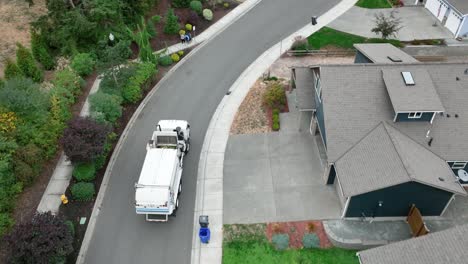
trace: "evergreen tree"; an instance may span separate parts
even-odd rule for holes
[[[164,28],[164,32],[167,34],[177,34],[179,30],[178,18],[175,14],[173,9],[171,8],[170,8],[167,13],[166,16],[166,20]]]
[[[23,77],[23,74],[18,65],[9,59],[7,59],[6,64],[4,71],[4,76],[6,80],[21,77]]]
[[[17,48],[16,55],[18,66],[19,68],[26,77],[30,77],[33,81],[37,82],[41,82],[43,79],[43,72],[38,68],[30,51],[19,43],[17,43]]]

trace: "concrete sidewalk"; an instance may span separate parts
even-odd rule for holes
[[[393,221],[371,221],[372,219],[364,220],[331,220],[323,222],[324,228],[330,240],[335,246],[350,249],[366,249],[372,247],[383,245],[411,238],[410,228],[407,222],[403,220]],[[439,217],[422,217],[425,223],[430,232],[437,232],[459,225],[465,224],[468,220],[468,197],[457,196],[447,209],[443,216]]]
[[[38,206],[37,211],[41,213],[50,211],[53,215],[57,213],[61,204],[61,195],[64,194],[67,188],[72,177],[73,166],[64,153],[62,152],[59,159],[58,163],[55,169]],[[89,96],[97,92],[99,88],[100,80],[99,76],[94,83],[83,106],[79,116],[84,117],[89,116]]]
[[[380,36],[370,31],[375,25],[375,14],[382,13],[388,17],[393,10],[396,18],[401,18],[403,28],[396,34],[396,37],[391,36],[390,38],[395,38],[404,41],[409,41],[417,39],[452,39],[453,35],[449,30],[440,24],[440,23],[428,10],[421,6],[395,8],[377,9],[367,9],[354,6],[342,16],[332,22],[329,26],[334,29],[345,32],[369,38],[379,38]]]
[[[191,263],[213,264],[222,262],[222,225],[223,203],[223,186],[222,188],[223,177],[224,155],[229,135],[229,131],[236,112],[249,90],[255,82],[282,53],[291,47],[296,37],[299,36],[307,37],[340,16],[355,4],[357,0],[342,0],[341,2],[318,18],[318,24],[313,27],[310,23],[266,51],[259,57],[248,67],[244,71],[230,88],[230,93],[223,98],[217,108],[210,122],[204,141],[200,158],[197,182],[197,191],[195,204],[194,227],[198,227],[198,219],[200,215],[207,215],[214,221],[210,225],[212,228],[212,241],[208,244],[201,244],[198,235],[198,228],[194,228],[193,232],[192,253],[192,258]]]

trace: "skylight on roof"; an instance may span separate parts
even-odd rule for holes
[[[393,62],[402,62],[402,59],[397,56],[393,55],[394,56],[387,56],[387,58]]]
[[[415,83],[412,75],[411,72],[401,72],[402,75],[405,83],[407,85],[415,85]]]

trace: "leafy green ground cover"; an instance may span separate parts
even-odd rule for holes
[[[344,264],[358,264],[359,262],[355,251],[336,248],[324,249],[291,249],[280,251],[276,250],[270,243],[264,239],[251,239],[247,240],[235,240],[225,243],[223,247],[223,264],[236,264],[240,263],[247,264],[255,264],[259,263],[266,264],[272,264],[283,263],[298,264],[302,263],[325,264],[337,263]]]
[[[364,8],[373,8],[371,9],[380,8],[390,8],[392,7],[390,3],[386,0],[359,0],[355,5]]]
[[[310,49],[319,49],[326,46],[331,45],[342,48],[349,49],[353,49],[353,44],[360,43],[390,43],[398,47],[402,47],[401,41],[390,39],[367,38],[343,32],[339,31],[333,29],[328,27],[324,27],[318,31],[307,38]]]

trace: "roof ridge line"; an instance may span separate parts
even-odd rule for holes
[[[334,161],[336,162],[338,161],[343,157],[351,150],[367,137],[369,135],[383,123],[385,121],[381,121],[369,131],[366,134],[350,147],[341,155]]]
[[[411,176],[409,172],[407,167],[403,161],[401,156],[399,147],[397,147],[394,141],[394,140],[390,134],[387,128],[387,124],[388,125],[386,121],[382,121],[385,131],[387,135],[390,139],[391,142],[397,153],[398,157],[404,168],[407,174],[408,178],[412,181],[415,180]]]

